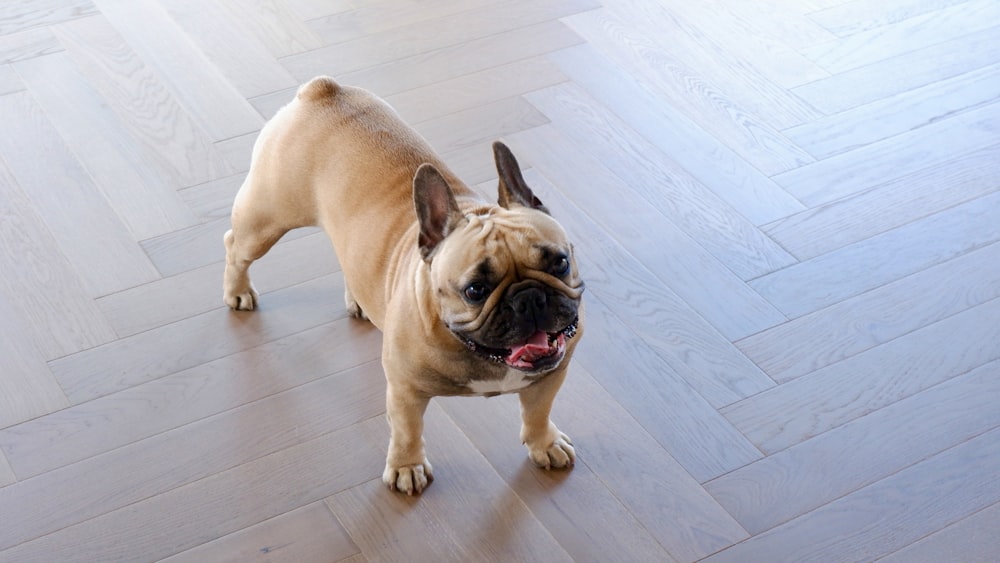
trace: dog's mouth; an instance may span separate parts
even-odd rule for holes
[[[468,349],[487,360],[496,363],[501,363],[518,370],[532,372],[547,370],[557,365],[565,354],[567,340],[573,338],[576,334],[578,322],[578,317],[561,331],[553,332],[537,331],[525,341],[510,348],[490,348],[464,337],[460,337]]]

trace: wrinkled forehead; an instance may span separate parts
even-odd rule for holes
[[[457,239],[464,239],[465,243],[457,245],[457,250],[464,254],[460,259],[470,266],[474,263],[479,269],[491,268],[493,274],[505,272],[522,265],[529,267],[543,266],[559,255],[569,255],[570,247],[566,233],[556,221],[546,214],[539,211],[523,208],[508,210],[497,206],[467,214],[467,221],[455,234]]]

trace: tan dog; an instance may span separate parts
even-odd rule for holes
[[[571,467],[576,456],[570,441],[549,419],[553,400],[566,375],[569,360],[582,327],[581,283],[567,235],[525,184],[515,158],[502,143],[493,144],[499,177],[499,205],[485,204],[444,165],[425,141],[376,96],[360,89],[341,86],[328,77],[318,77],[300,88],[295,99],[266,124],[254,147],[250,171],[233,204],[232,229],[224,235],[227,255],[223,299],[232,309],[253,310],[259,297],[248,278],[248,267],[290,229],[317,224],[327,231],[343,268],[348,311],[354,316],[369,319],[384,332],[382,360],[387,381],[387,413],[392,430],[383,480],[390,488],[411,494],[421,492],[433,479],[422,439],[423,415],[432,395],[491,395],[518,391],[522,408],[521,438],[535,464],[547,468]]]

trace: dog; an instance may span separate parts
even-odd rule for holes
[[[432,396],[519,394],[522,411],[521,439],[533,463],[546,469],[572,467],[576,455],[571,440],[550,421],[550,411],[583,328],[582,282],[569,238],[525,182],[513,153],[499,141],[492,146],[499,179],[497,205],[483,201],[450,171],[420,135],[404,123],[387,103],[363,89],[340,85],[330,77],[317,77],[299,88],[294,99],[265,124],[254,146],[250,170],[233,203],[231,229],[225,235],[224,301],[234,310],[254,310],[259,297],[248,276],[248,268],[290,229],[318,225],[328,233],[344,272],[346,309],[351,316],[369,320],[383,332],[382,361],[387,382],[387,414],[391,434],[382,481],[391,489],[411,495],[421,493],[434,478],[422,437],[424,412]]]

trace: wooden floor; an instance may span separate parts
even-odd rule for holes
[[[1000,6],[996,0],[515,0],[23,0],[0,3],[0,561],[678,561],[997,561],[1000,556]],[[436,399],[428,411],[426,437],[437,480],[420,499],[393,495],[379,481],[388,439],[378,330],[345,316],[340,269],[322,232],[293,232],[253,269],[262,304],[255,313],[233,313],[222,306],[222,236],[258,130],[300,83],[319,73],[370,89],[389,100],[472,186],[495,190],[489,143],[502,137],[525,165],[528,182],[574,237],[587,284],[588,328],[553,416],[578,447],[578,464],[569,473],[535,470],[519,442],[516,397]]]

